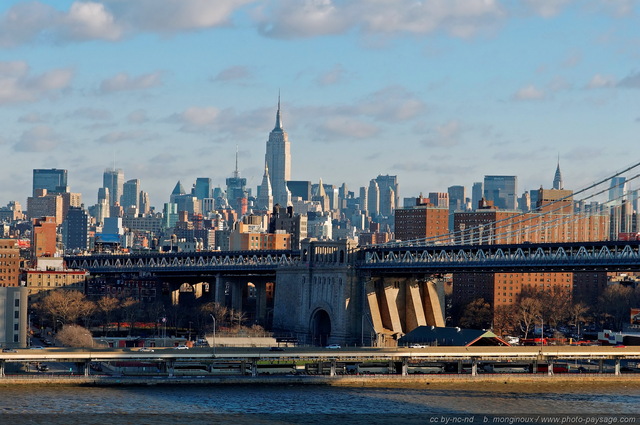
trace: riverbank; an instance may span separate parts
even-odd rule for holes
[[[347,387],[389,388],[444,388],[463,387],[468,389],[471,384],[475,390],[481,387],[497,387],[502,386],[506,389],[512,385],[531,385],[537,387],[542,385],[551,387],[594,384],[601,385],[627,385],[640,387],[640,375],[584,374],[541,375],[525,374],[488,374],[475,376],[467,375],[429,375],[411,376],[385,375],[353,376],[260,376],[256,377],[244,376],[201,376],[179,377],[142,377],[128,376],[124,377],[102,376],[54,375],[22,376],[16,375],[0,378],[0,387],[20,385],[87,386],[145,386],[200,385],[309,385]]]

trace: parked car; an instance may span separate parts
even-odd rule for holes
[[[409,348],[426,348],[426,346],[421,344],[413,344],[409,345]]]
[[[142,347],[137,351],[142,352],[154,352],[154,350],[148,347]]]
[[[270,347],[269,351],[284,351],[284,348],[275,346],[271,346],[273,347]]]
[[[4,353],[16,353],[18,352],[14,349],[10,348],[3,348],[2,351]]]
[[[189,347],[185,345],[182,344],[177,346],[174,348],[180,350],[185,350],[189,349]]]
[[[328,345],[324,348],[331,349],[341,349],[341,346],[338,344],[331,344],[329,345]]]

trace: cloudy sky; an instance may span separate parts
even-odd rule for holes
[[[103,0],[89,1],[43,0],[23,1],[5,0],[0,3],[0,143],[3,156],[1,205],[30,196],[33,168],[66,168],[72,192],[82,192],[84,204],[94,204],[105,167],[124,168],[125,179],[139,178],[155,206],[161,209],[178,179],[189,189],[198,177],[211,177],[217,187],[232,173],[237,145],[240,171],[253,187],[260,185],[267,135],[273,127],[278,96],[281,92],[284,125],[292,145],[292,179],[348,185],[354,191],[379,174],[398,174],[402,197],[446,189],[452,185],[470,185],[488,175],[519,175],[519,192],[551,184],[559,155],[566,188],[578,189],[640,159],[640,0]]]

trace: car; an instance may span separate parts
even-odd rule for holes
[[[148,347],[142,347],[137,351],[142,352],[154,352],[154,350]]]
[[[284,351],[284,348],[275,346],[271,346],[273,347],[270,347],[269,351]]]
[[[177,346],[174,348],[180,350],[185,350],[189,349],[189,347],[185,345],[182,344]]]
[[[330,344],[325,347],[325,348],[330,349],[341,349],[341,346],[338,344]]]
[[[46,348],[45,347],[41,346],[32,346],[28,348],[31,349],[35,349],[33,350],[39,349],[37,350],[42,349]]]
[[[426,346],[425,345],[417,344],[412,344],[408,346],[410,347],[408,348],[426,348]]]
[[[14,349],[10,348],[3,348],[2,351],[4,353],[16,353],[18,352]]]

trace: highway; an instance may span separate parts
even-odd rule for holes
[[[586,346],[518,346],[514,347],[430,347],[418,349],[401,347],[389,348],[351,347],[337,349],[330,349],[318,347],[287,347],[280,351],[271,351],[269,347],[235,347],[195,348],[184,350],[154,347],[153,352],[141,351],[137,348],[65,348],[19,349],[14,352],[0,352],[0,361],[11,362],[38,361],[63,361],[67,362],[135,360],[164,361],[211,360],[257,360],[300,359],[315,360],[332,359],[342,361],[369,360],[379,360],[398,361],[402,359],[414,359],[428,361],[470,361],[474,359],[484,361],[534,360],[541,361],[549,359],[557,360],[636,359],[640,360],[640,347]]]

